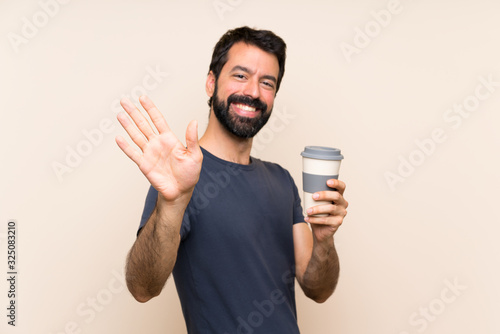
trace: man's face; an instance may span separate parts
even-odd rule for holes
[[[215,83],[213,94],[213,106],[214,114],[222,125],[231,133],[241,138],[252,138],[267,123],[272,111],[276,89],[276,85],[279,69],[277,58],[273,55],[253,46],[242,43],[237,43],[228,51],[228,60],[222,69],[218,79]]]

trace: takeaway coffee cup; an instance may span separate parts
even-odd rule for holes
[[[332,203],[327,201],[317,201],[312,198],[312,195],[316,192],[326,190],[333,190],[325,183],[330,179],[338,179],[338,177],[341,161],[343,158],[340,149],[320,146],[306,146],[304,150],[301,154],[303,162],[303,180],[304,202],[304,208],[306,211],[309,207]],[[317,214],[316,217],[325,216],[327,214]]]

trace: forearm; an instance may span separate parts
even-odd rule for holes
[[[155,208],[150,218],[141,231],[127,257],[126,272],[126,281],[129,290],[136,299],[141,302],[145,302],[154,297],[159,295],[174,267],[180,240],[180,229],[184,212],[187,204],[181,201],[175,204],[165,202],[160,195]]]
[[[333,292],[337,284],[340,270],[338,254],[337,254],[332,237],[327,240],[320,242],[314,238],[314,243],[311,257],[307,267],[303,275],[300,283],[303,290],[306,295],[317,302],[321,303],[327,300]]]

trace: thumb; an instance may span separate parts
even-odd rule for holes
[[[197,153],[202,150],[200,150],[200,148],[198,138],[198,124],[196,120],[192,120],[188,125],[186,132],[186,140],[187,150],[191,153]]]

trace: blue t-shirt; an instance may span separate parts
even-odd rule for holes
[[[173,274],[189,334],[205,333],[229,334],[264,333],[269,334],[298,333],[294,288],[295,272],[293,237],[293,224],[304,222],[300,200],[296,186],[288,171],[276,164],[252,158],[250,165],[241,165],[223,160],[202,149],[204,157],[200,177],[184,215],[181,230],[181,241]],[[147,222],[156,204],[157,192],[152,186],[148,194],[140,228]]]

